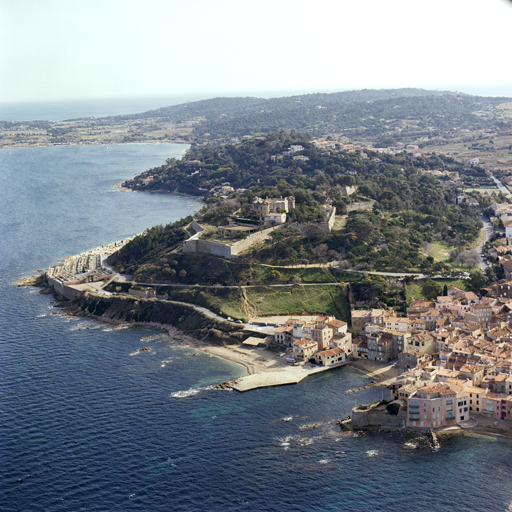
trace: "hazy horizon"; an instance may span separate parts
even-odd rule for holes
[[[109,116],[134,114],[185,103],[211,99],[217,97],[245,97],[274,98],[316,93],[325,94],[343,92],[360,89],[339,90],[294,90],[272,91],[244,91],[227,93],[186,95],[180,94],[157,95],[121,96],[116,97],[64,99],[0,102],[0,121],[22,122],[27,121],[62,121],[66,119],[82,117],[90,117],[97,118]],[[477,86],[472,85],[449,88],[440,86],[435,88],[420,88],[428,90],[457,92],[479,96],[506,97],[512,97],[512,83],[510,84],[493,84]],[[361,89],[371,89],[363,87]]]
[[[242,4],[233,0],[195,0],[188,4],[171,0],[90,0],[86,2],[20,0],[0,3],[0,103],[10,103],[166,96],[212,97],[271,93],[272,97],[315,92],[412,87],[450,90],[485,95],[485,90],[504,90],[498,95],[512,96],[512,85],[508,66],[509,30],[512,20],[512,5],[504,0],[453,0],[449,2],[434,0],[426,6],[404,0],[355,2],[319,0],[314,4],[305,0],[261,0],[256,4]]]

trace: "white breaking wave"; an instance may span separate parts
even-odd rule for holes
[[[206,386],[208,387],[196,388],[191,388],[188,390],[171,393],[170,397],[175,398],[184,398],[196,395],[203,391],[209,390],[213,389],[213,386]]]
[[[368,457],[373,457],[379,455],[379,451],[377,450],[368,450],[366,453]]]

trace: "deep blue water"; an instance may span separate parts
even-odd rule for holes
[[[112,185],[184,151],[184,146],[135,146],[37,148],[0,151],[0,473],[0,511],[314,511],[506,511],[512,502],[511,443],[502,440],[456,436],[444,440],[437,454],[416,440],[397,434],[342,436],[335,423],[356,403],[380,399],[381,391],[375,387],[352,395],[345,391],[368,383],[367,377],[346,368],[312,377],[297,385],[256,390],[244,394],[210,389],[211,385],[238,376],[241,368],[165,339],[159,332],[146,329],[114,329],[109,325],[57,315],[52,297],[40,295],[37,289],[18,289],[10,283],[63,257],[142,231],[151,225],[169,222],[194,210],[199,205],[191,198],[118,192]],[[133,355],[142,346],[151,346],[151,351]],[[302,429],[301,425],[318,424],[318,428]]]

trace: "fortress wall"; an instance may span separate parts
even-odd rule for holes
[[[282,225],[278,225],[249,235],[244,239],[237,242],[232,245],[232,251],[233,257],[247,250],[255,244],[262,241],[268,240],[271,232],[282,227]]]
[[[198,224],[196,220],[194,218],[192,221],[192,226],[196,232],[196,233],[203,232],[204,232],[204,228]]]
[[[323,222],[319,223],[320,228],[327,233],[331,232],[334,226],[335,220],[336,211],[336,207],[332,207],[332,209],[328,217],[327,222]]]
[[[190,239],[183,243],[183,253],[205,253],[214,255],[222,257],[228,259],[232,259],[232,251],[230,246],[221,243],[198,240],[194,240]]]
[[[279,225],[254,233],[239,241],[231,244],[225,244],[220,242],[204,241],[193,237],[183,243],[183,253],[203,253],[210,254],[228,259],[230,259],[245,251],[258,242],[263,241],[268,239],[271,232],[282,227],[282,225]]]

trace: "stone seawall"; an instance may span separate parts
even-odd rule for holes
[[[390,414],[386,411],[381,411],[373,409],[363,409],[357,407],[352,410],[352,415],[351,426],[354,428],[396,429],[405,427],[407,418],[407,412],[403,406],[397,415]]]

